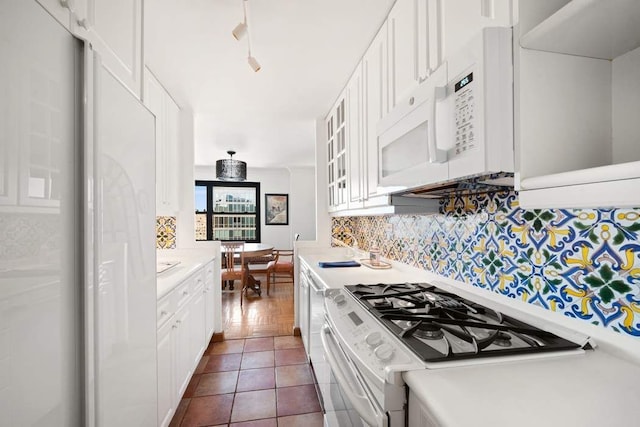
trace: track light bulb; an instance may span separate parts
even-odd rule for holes
[[[248,56],[248,62],[250,66],[254,72],[258,72],[261,68],[261,67],[257,60],[252,56]]]
[[[236,26],[232,32],[233,36],[238,40],[242,39],[245,35],[247,31],[247,25],[245,22],[241,22]]]

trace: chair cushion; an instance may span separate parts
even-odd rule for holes
[[[274,269],[274,270],[278,272],[282,272],[293,271],[293,264],[290,262],[279,262],[275,264]]]

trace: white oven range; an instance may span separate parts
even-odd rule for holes
[[[588,347],[588,337],[571,335],[571,341],[534,327],[471,301],[424,283],[403,283],[399,284],[348,285],[343,289],[325,290],[325,321],[320,334],[324,355],[325,366],[313,363],[325,415],[325,426],[359,426],[394,427],[407,425],[407,390],[402,375],[409,371],[455,367],[511,360],[582,354]]]

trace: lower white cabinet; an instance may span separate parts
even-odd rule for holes
[[[213,333],[214,302],[213,297],[213,260],[183,280],[157,302],[157,317],[158,407],[158,422],[160,426],[168,426]]]
[[[204,270],[205,270],[204,295],[205,317],[205,347],[211,339],[213,335],[215,326],[214,323],[214,309],[215,305],[214,298],[214,287],[213,289],[214,281],[214,263],[213,261],[206,264]]]
[[[157,366],[158,372],[157,376],[158,388],[158,419],[159,425],[164,426],[169,425],[176,408],[175,388],[175,333],[173,333],[175,326],[173,322],[168,322],[158,329],[157,336]]]

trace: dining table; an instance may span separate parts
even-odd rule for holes
[[[274,248],[273,244],[263,243],[244,243],[242,253],[244,260],[244,264],[243,268],[250,270],[247,264],[256,263],[265,264],[272,260],[272,256]],[[250,273],[243,279],[254,285],[249,287],[254,293],[261,294],[260,282],[255,280]],[[233,290],[233,284],[231,284],[229,289]],[[224,246],[222,246],[222,251],[225,251]],[[243,289],[245,285],[243,282]]]

